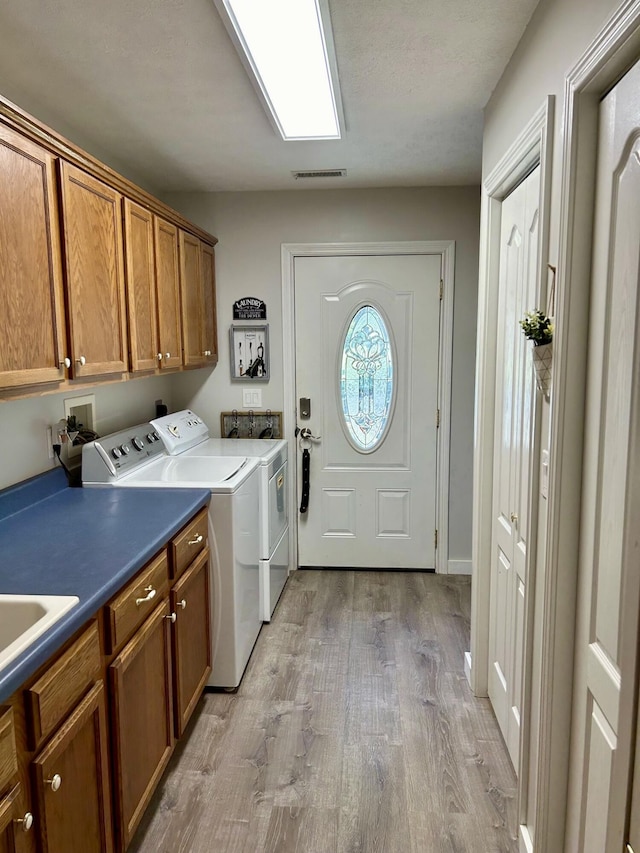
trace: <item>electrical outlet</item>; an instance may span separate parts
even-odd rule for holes
[[[53,442],[53,431],[52,426],[48,425],[46,428],[46,443],[48,454],[48,459],[54,459]]]

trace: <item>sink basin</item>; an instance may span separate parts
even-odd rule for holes
[[[49,596],[0,594],[0,670],[25,650],[58,620],[80,601],[77,596]]]

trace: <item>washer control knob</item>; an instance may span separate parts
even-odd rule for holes
[[[144,446],[144,443],[142,439],[136,436],[132,439],[132,443],[135,449],[139,451],[143,450]]]
[[[120,448],[121,452],[125,455],[129,454],[131,449],[129,445],[125,443],[123,444],[122,444]]]
[[[149,444],[153,443],[155,441],[154,437],[152,433],[148,433],[147,435],[146,433],[146,439]]]
[[[158,441],[160,438],[160,437],[157,431],[153,431],[152,436],[154,441]]]
[[[122,456],[122,452],[121,451],[118,447],[114,447],[111,452],[113,457],[117,459],[121,457]]]

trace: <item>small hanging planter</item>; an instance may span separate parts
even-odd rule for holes
[[[532,355],[537,388],[548,398],[551,388],[554,324],[553,320],[555,301],[556,267],[550,264],[546,265],[552,275],[552,279],[547,310],[546,314],[539,309],[526,313],[524,318],[519,323],[527,339],[532,340],[534,344]]]
[[[525,337],[533,341],[533,363],[537,387],[546,397],[550,394],[553,348],[552,343],[554,326],[551,318],[538,309],[526,314],[524,319],[520,321]]]
[[[553,345],[551,341],[550,343],[539,345],[534,345],[532,352],[533,362],[537,388],[546,396],[548,396],[551,388],[551,380],[553,349]]]

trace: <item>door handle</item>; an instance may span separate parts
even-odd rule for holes
[[[313,441],[317,441],[321,440],[321,435],[314,436],[309,428],[302,428],[296,427],[295,434],[297,436],[299,435],[301,439],[309,440]]]

